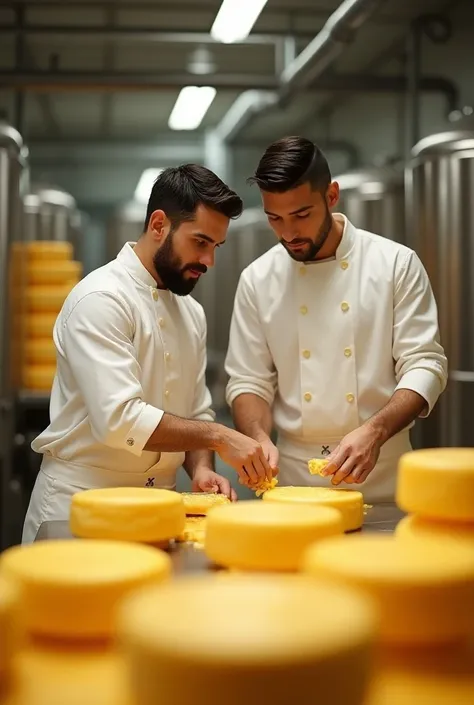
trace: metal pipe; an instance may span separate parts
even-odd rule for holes
[[[282,72],[281,79],[283,85],[275,96],[275,101],[262,100],[262,110],[272,107],[278,102],[283,103],[296,88],[307,86],[309,82],[314,82],[341,52],[348,42],[353,41],[356,32],[379,6],[388,0],[343,0],[342,4],[331,15],[320,32],[299,56]],[[242,100],[239,116],[234,114],[234,125],[232,133],[233,138],[240,132],[242,126],[247,124],[250,112],[252,117],[256,112],[249,103],[247,108]],[[227,114],[223,119],[224,125],[227,119]],[[229,109],[234,111],[234,105]]]
[[[23,30],[16,24],[0,25],[0,35],[15,35],[22,34],[26,37],[40,37],[50,39],[64,39],[81,41],[92,38],[103,41],[140,41],[167,43],[212,44],[223,45],[208,32],[184,31],[174,28],[167,30],[154,30],[149,27],[135,27],[119,26],[111,27],[79,25],[70,26],[26,25]],[[280,33],[263,31],[250,35],[246,38],[235,43],[243,45],[276,45],[285,37]],[[307,32],[296,32],[295,36],[302,40],[309,40],[313,36]]]
[[[24,73],[13,71],[0,71],[0,84],[11,87],[22,87],[28,90],[111,90],[149,90],[178,88],[189,84],[189,75],[171,74],[162,75],[138,73],[125,74],[117,72],[85,72],[39,71]],[[235,118],[237,112],[236,103],[240,102],[239,111],[244,108],[252,112],[268,107],[274,107],[279,99],[275,93],[258,90],[264,87],[276,88],[277,78],[270,75],[260,76],[240,74],[230,75],[220,74],[213,76],[195,76],[192,81],[197,85],[212,85],[222,90],[236,90],[241,86],[255,89],[248,95],[240,96],[231,108]],[[308,94],[322,92],[357,92],[392,93],[405,92],[409,84],[407,77],[403,76],[337,75],[322,76],[316,84],[307,90]],[[446,95],[449,112],[458,106],[458,90],[452,82],[442,77],[428,76],[419,80],[419,89],[428,92],[439,92]]]

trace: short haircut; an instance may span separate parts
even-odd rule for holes
[[[268,147],[261,159],[254,175],[248,179],[248,183],[252,184],[256,183],[263,191],[274,193],[283,193],[309,182],[313,190],[317,190],[324,194],[331,181],[331,174],[327,160],[322,151],[312,141],[300,136],[289,136],[275,142]]]
[[[233,191],[215,174],[204,166],[195,164],[187,164],[178,167],[165,169],[158,177],[153,185],[147,208],[144,226],[144,232],[148,227],[152,213],[157,210],[163,210],[171,223],[174,231],[182,222],[193,220],[198,206],[202,204],[232,219],[240,216],[243,208],[242,199]]]

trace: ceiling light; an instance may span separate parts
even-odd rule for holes
[[[187,66],[188,71],[196,75],[205,75],[213,73],[216,71],[217,67],[211,52],[207,47],[198,47],[190,54]]]
[[[176,102],[170,115],[168,123],[169,128],[173,130],[193,130],[198,128],[216,95],[216,88],[208,86],[199,87],[195,86],[186,86],[181,90]]]
[[[147,203],[150,197],[151,191],[154,183],[163,170],[162,168],[148,168],[143,171],[135,190],[134,199],[140,203]]]
[[[231,43],[241,41],[247,38],[268,0],[223,0],[222,4],[211,29],[211,34],[214,39],[224,43]]]

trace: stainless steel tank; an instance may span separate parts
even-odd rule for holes
[[[70,241],[73,245],[76,259],[80,257],[81,243],[80,229],[78,225],[79,214],[76,202],[73,196],[59,187],[45,184],[33,184],[31,190],[23,199],[25,238],[30,241],[42,240],[63,241]]]
[[[107,225],[106,249],[107,261],[113,260],[126,242],[136,242],[143,232],[143,228],[146,214],[147,204],[132,200],[121,205],[114,211]]]
[[[472,420],[472,400],[474,389],[474,130],[442,132],[423,139],[412,149],[412,159],[406,171],[407,224],[408,244],[418,253],[426,268],[438,303],[441,340],[447,353],[450,373],[448,385],[431,420],[420,424],[420,443],[426,446],[474,446],[474,426]]]
[[[23,286],[21,275],[23,258],[20,246],[22,233],[21,218],[22,177],[24,173],[24,154],[22,137],[14,128],[1,121],[0,126],[0,317],[0,509],[0,550],[9,543],[8,534],[12,503],[12,484],[13,480],[12,465],[13,441],[15,429],[14,418],[14,399],[19,381],[18,356],[18,347],[21,343],[18,321],[22,319],[19,303]]]
[[[333,178],[339,183],[340,191],[340,199],[336,210],[344,213],[355,226],[383,236],[398,242],[405,243],[404,192],[404,176],[402,168],[394,166],[390,167],[376,167],[352,171]]]

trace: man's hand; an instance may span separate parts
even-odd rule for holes
[[[239,476],[239,480],[240,484],[251,487],[257,485],[265,479],[271,480],[273,476],[272,470],[262,448],[261,444],[249,437],[229,428],[225,428],[218,441],[214,444],[213,448],[218,454],[223,461],[233,467]]]
[[[196,469],[192,483],[192,491],[195,492],[216,493],[225,495],[232,501],[237,501],[237,494],[231,486],[229,481],[224,477],[215,472],[210,468],[202,467]]]
[[[323,476],[332,476],[332,485],[338,485],[342,482],[359,484],[365,481],[377,462],[383,442],[379,430],[368,425],[364,425],[359,428],[347,434],[327,459],[328,464],[322,472]]]
[[[275,476],[278,474],[279,452],[277,448],[268,436],[262,437],[257,439],[260,443],[264,454],[272,471],[272,475]]]

